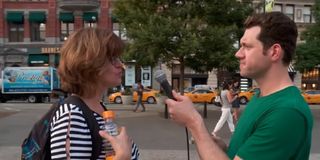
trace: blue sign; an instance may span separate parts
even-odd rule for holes
[[[51,72],[52,67],[8,67],[4,69],[3,74],[3,91],[6,92],[51,92],[51,81],[52,81],[51,77],[52,71]],[[56,86],[60,84],[55,84]]]

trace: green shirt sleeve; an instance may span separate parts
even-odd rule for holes
[[[285,108],[278,109],[267,112],[257,121],[255,129],[250,137],[245,142],[240,148],[237,153],[237,156],[245,160],[262,160],[285,159],[289,159],[294,156],[298,148],[302,143],[306,133],[305,132],[306,128],[305,124],[305,120],[302,114],[295,109]]]

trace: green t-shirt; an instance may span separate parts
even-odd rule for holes
[[[284,160],[288,159],[297,160],[308,160],[310,150],[313,121],[312,115],[307,103],[305,101],[301,95],[299,90],[294,86],[291,86],[270,95],[262,97],[257,96],[261,93],[257,93],[248,104],[240,118],[233,136],[230,142],[228,151],[228,155],[232,160],[236,155],[245,160]]]

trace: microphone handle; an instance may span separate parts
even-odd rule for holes
[[[165,82],[164,80],[161,84],[160,82],[162,88],[163,88],[168,98],[175,100],[177,100],[173,97],[172,93],[172,89],[170,85],[166,79]]]

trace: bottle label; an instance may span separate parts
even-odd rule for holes
[[[112,155],[110,156],[106,156],[106,159],[104,160],[113,160],[114,158],[114,156]]]

